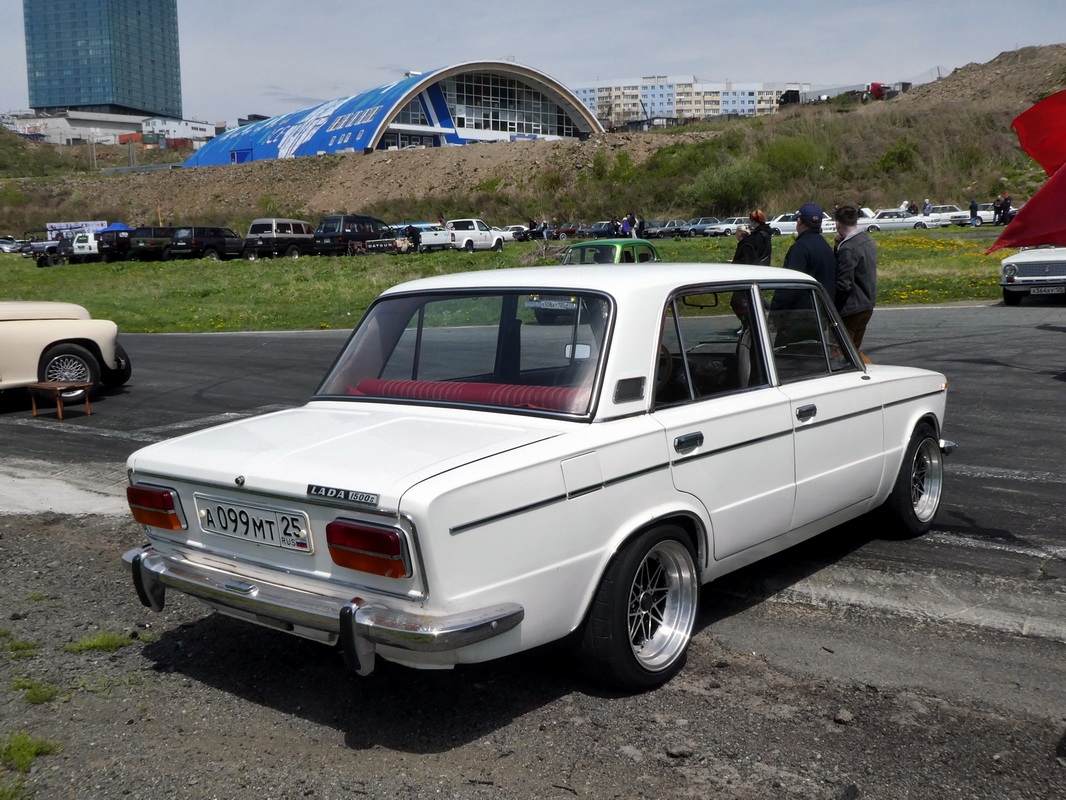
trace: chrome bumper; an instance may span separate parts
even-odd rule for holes
[[[147,545],[129,551],[121,558],[131,571],[135,587],[141,603],[155,611],[163,610],[167,586],[224,610],[230,609],[269,627],[294,632],[298,627],[338,636],[350,664],[362,675],[372,671],[376,644],[424,653],[450,651],[486,640],[516,627],[525,615],[521,605],[510,603],[443,616],[424,615],[391,609],[383,605],[354,598],[348,602],[272,584],[252,583],[237,575],[190,562],[179,557],[165,557]]]

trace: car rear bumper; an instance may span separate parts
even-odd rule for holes
[[[265,582],[251,582],[243,576],[195,563],[178,556],[165,556],[147,545],[129,551],[121,558],[131,571],[138,596],[144,605],[156,611],[163,610],[167,586],[197,598],[220,610],[263,625],[298,635],[309,635],[300,631],[324,633],[325,637],[307,637],[339,641],[353,664],[359,664],[359,673],[366,674],[372,669],[375,645],[429,653],[451,651],[489,639],[517,626],[525,615],[521,605],[510,603],[446,615],[435,616],[391,609],[377,601],[365,601],[357,597],[347,601]]]

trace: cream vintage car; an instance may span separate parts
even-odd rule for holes
[[[43,381],[66,381],[92,384],[94,389],[101,386],[113,388],[126,384],[131,375],[131,365],[125,350],[118,341],[118,326],[110,320],[93,319],[89,311],[80,305],[62,302],[2,301],[0,305],[0,390],[16,388]],[[75,389],[60,393],[65,404],[84,400],[84,389]]]
[[[170,589],[196,597],[225,614],[339,647],[357,672],[370,673],[377,657],[413,667],[436,668],[494,659],[568,637],[594,675],[609,685],[635,691],[659,686],[681,669],[696,621],[701,584],[875,509],[907,535],[931,527],[943,489],[945,377],[923,369],[863,363],[818,284],[801,273],[768,267],[660,263],[653,266],[547,267],[462,273],[414,281],[389,289],[369,308],[312,399],[301,407],[235,422],[145,447],[129,457],[128,501],[149,542],[123,555],[142,603],[160,611]],[[568,298],[569,324],[537,325],[535,314],[542,297]]]

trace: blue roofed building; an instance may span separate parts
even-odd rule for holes
[[[603,130],[590,110],[566,87],[538,70],[506,61],[474,61],[422,73],[409,73],[401,80],[308,108],[259,121],[216,136],[185,162],[186,167],[217,165],[300,156],[422,146],[431,147],[495,141],[584,138]]]

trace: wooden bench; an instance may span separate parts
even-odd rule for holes
[[[37,417],[37,409],[36,398],[37,394],[51,395],[56,403],[58,420],[63,420],[63,406],[62,393],[66,391],[79,390],[84,390],[86,414],[91,415],[89,399],[89,392],[94,384],[87,382],[53,381],[31,383],[27,387],[30,393],[33,416]]]

